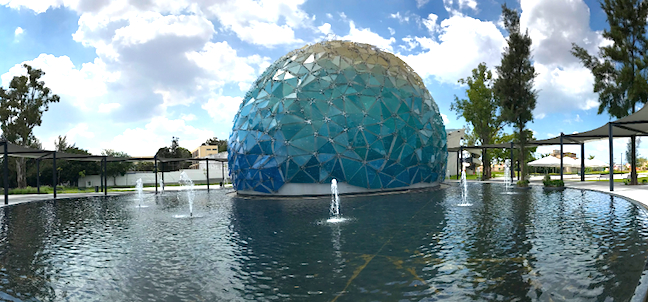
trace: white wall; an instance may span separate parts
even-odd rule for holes
[[[450,148],[459,147],[462,139],[464,135],[465,129],[458,129],[447,134],[447,147]],[[457,175],[457,152],[448,152],[447,166],[446,177]]]
[[[152,172],[127,172],[124,176],[110,177],[107,180],[108,186],[135,186],[137,179],[141,178],[144,185],[155,185],[155,174]],[[194,183],[206,183],[206,165],[202,161],[199,169],[186,169],[178,171],[168,172],[164,172],[164,184],[178,183],[181,173],[185,172]],[[216,163],[212,164],[210,161],[209,168],[209,176],[212,183],[222,181],[223,177],[220,163]],[[100,175],[91,175],[85,177],[79,178],[79,188],[89,187],[100,186]],[[158,173],[158,182],[160,182],[162,178],[162,173]],[[225,163],[224,171],[227,175],[227,164]]]

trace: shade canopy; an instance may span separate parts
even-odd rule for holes
[[[553,156],[548,156],[528,163],[529,166],[538,167],[561,167],[561,160]],[[580,163],[576,160],[572,158],[568,157],[563,157],[563,167],[580,167]]]

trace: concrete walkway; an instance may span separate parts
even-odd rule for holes
[[[609,189],[609,181],[590,181],[597,179],[599,176],[591,175],[593,176],[586,175],[586,181],[582,182],[580,180],[580,176],[576,175],[566,175],[564,178],[565,186],[569,188],[589,190],[596,191],[630,199],[642,205],[648,210],[648,185],[636,185],[632,186],[619,182],[614,182],[614,191],[610,192]],[[530,186],[543,186],[542,179],[544,178],[540,176],[533,176],[530,180]],[[491,183],[502,184],[504,180],[503,176],[489,180],[484,183]],[[446,179],[446,182],[451,183],[457,183],[459,180],[451,179]],[[615,179],[621,179],[625,178],[625,175],[615,175]],[[481,182],[483,181],[467,180],[470,182]],[[553,176],[552,179],[559,179],[559,176]]]
[[[53,194],[15,194],[13,195],[9,195],[9,205],[4,205],[4,197],[0,195],[0,207],[34,201],[47,200],[54,200]],[[57,200],[62,199],[76,198],[93,197],[98,197],[105,196],[103,192],[92,192],[90,193],[57,193]],[[126,188],[122,189],[111,189],[106,196],[117,196],[121,195],[134,194],[136,193],[134,188]],[[181,186],[167,186],[164,191],[177,191],[183,189]],[[146,187],[142,189],[146,193],[155,193],[155,187]],[[208,186],[204,185],[195,185],[194,190],[206,190]],[[220,186],[216,184],[211,184],[209,189],[220,189]],[[231,188],[231,184],[226,186]]]

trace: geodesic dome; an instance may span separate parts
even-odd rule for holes
[[[423,182],[428,183],[444,181],[447,158],[446,132],[437,106],[418,75],[400,59],[371,45],[340,41],[327,41],[290,52],[273,63],[257,80],[244,98],[235,119],[228,149],[228,158],[232,182],[236,191],[252,191],[276,194],[285,183],[316,183],[329,184],[334,177],[339,182],[371,190],[400,188]]]

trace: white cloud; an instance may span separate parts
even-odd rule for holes
[[[317,27],[319,31],[325,35],[331,34],[333,33],[331,29],[331,25],[328,23],[324,23],[324,24],[318,27]]]
[[[96,137],[94,133],[89,131],[88,124],[86,123],[79,123],[71,129],[66,133],[67,138],[72,142],[74,142],[79,138],[91,138]]]
[[[416,40],[410,36],[408,36],[406,37],[401,39],[404,43],[405,41],[405,45],[399,45],[399,48],[404,49],[408,51],[410,51],[417,47],[419,44]]]
[[[390,35],[394,36],[393,35],[395,34],[395,30],[393,28],[389,27],[388,28],[388,29],[390,33]]]
[[[232,0],[228,1],[217,2],[206,9],[217,16],[223,27],[234,32],[242,40],[249,43],[264,46],[272,46],[282,44],[289,44],[302,43],[302,40],[295,38],[293,29],[303,27],[309,27],[311,18],[299,7],[306,1],[304,0],[262,1],[262,2],[250,0]],[[284,24],[279,24],[282,19]]]
[[[417,8],[420,8],[429,2],[429,0],[416,0]]]
[[[484,62],[492,69],[500,63],[502,50],[505,45],[505,39],[494,23],[483,21],[469,17],[456,15],[442,21],[438,29],[439,35],[437,39],[426,37],[415,37],[416,42],[420,44],[424,51],[420,53],[404,56],[399,54],[417,73],[423,77],[431,76],[440,82],[449,83],[455,83],[460,78],[466,77],[479,63]]]
[[[188,121],[193,121],[197,119],[197,117],[193,114],[183,114],[179,117],[183,120]]]
[[[37,13],[41,13],[45,12],[48,8],[53,7],[57,7],[61,5],[60,1],[56,1],[57,3],[53,3],[52,1],[44,0],[0,0],[0,5],[5,5],[13,9],[27,8],[32,10]]]
[[[216,122],[220,122],[231,123],[239,108],[243,98],[242,97],[220,96],[216,96],[211,98],[205,103],[201,106]]]
[[[258,55],[253,55],[246,57],[239,57],[236,51],[226,42],[219,42],[215,43],[209,42],[199,51],[193,51],[186,53],[187,58],[209,74],[210,75],[201,82],[206,87],[219,88],[228,83],[242,83],[241,90],[245,90],[256,79],[257,75],[270,65],[270,59],[267,57],[262,57]]]
[[[593,91],[594,78],[589,70],[583,67],[579,60],[570,53],[573,43],[580,45],[593,54],[598,53],[598,46],[607,43],[598,32],[593,31],[589,28],[590,18],[590,12],[588,6],[581,0],[548,0],[544,1],[522,0],[521,26],[523,30],[527,30],[533,41],[533,50],[534,66],[538,75],[535,82],[535,88],[539,91],[537,105],[534,114],[540,116],[548,113],[569,111],[576,109],[587,110],[598,106],[598,97]]]
[[[455,16],[462,15],[461,11],[465,9],[469,8],[473,11],[477,12],[477,1],[475,0],[443,0],[444,7],[448,13],[450,13],[451,16]]]
[[[98,105],[98,112],[101,113],[109,113],[114,110],[122,106],[118,103],[103,103]]]
[[[19,27],[17,27],[14,32],[14,37],[17,37],[23,34],[24,32],[23,28]]]
[[[423,19],[422,22],[431,34],[435,34],[439,27],[437,23],[438,17],[438,16],[432,13],[431,12],[428,16],[428,18]]]
[[[396,19],[400,22],[398,23],[408,23],[410,20],[409,16],[405,15],[401,15],[401,13],[400,12],[396,12],[398,13],[388,15],[391,18]]]
[[[447,125],[448,125],[450,121],[449,120],[447,115],[445,114],[441,114],[442,119],[444,124]]]
[[[200,129],[186,124],[185,120],[181,119],[170,119],[163,117],[154,117],[143,128],[139,127],[126,129],[123,133],[116,136],[111,140],[100,142],[101,149],[112,149],[125,152],[132,156],[150,156],[156,152],[160,147],[169,145],[173,135],[180,138],[179,144],[183,147],[192,150],[201,144],[207,138],[214,137],[214,132],[210,130]]]
[[[69,102],[76,107],[85,110],[89,109],[94,101],[107,93],[107,84],[117,81],[120,77],[120,72],[107,72],[105,63],[100,59],[96,59],[91,63],[84,63],[80,69],[76,68],[68,56],[63,56],[57,57],[47,54],[41,54],[36,59],[18,64],[11,68],[6,73],[1,75],[2,85],[6,87],[14,76],[27,74],[22,64],[26,64],[44,71],[45,75],[41,78],[52,91],[55,94],[61,96],[63,102]]]
[[[349,40],[354,42],[365,43],[373,45],[378,47],[378,48],[393,52],[391,44],[395,43],[395,38],[391,37],[388,39],[384,38],[378,34],[373,32],[368,28],[356,28],[355,23],[352,21],[349,22],[350,29],[349,34],[341,38],[343,40]]]

